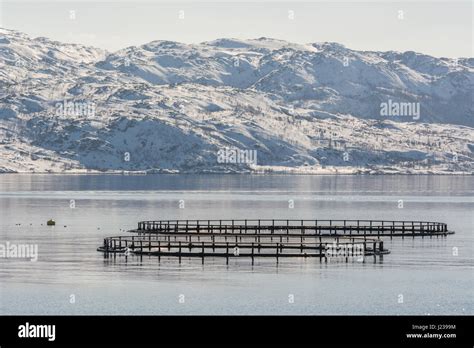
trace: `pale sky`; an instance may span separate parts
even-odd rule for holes
[[[22,31],[34,37],[43,36],[59,41],[79,43],[107,49],[111,51],[133,45],[139,45],[155,40],[169,40],[192,43],[224,38],[248,38],[269,37],[300,43],[323,42],[328,41],[341,43],[350,48],[361,50],[380,50],[415,51],[439,57],[473,57],[473,0],[431,1],[409,1],[395,2],[386,0],[365,2],[355,1],[308,1],[304,2],[259,0],[255,1],[167,1],[163,0],[133,1],[120,0],[110,1],[76,1],[62,0],[48,1],[0,0],[0,27]]]

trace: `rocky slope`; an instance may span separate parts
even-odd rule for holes
[[[139,47],[131,47],[112,53],[95,48],[60,43],[43,38],[34,39],[15,31],[0,29],[0,171],[37,172],[125,171],[171,172],[235,172],[362,173],[366,172],[415,173],[471,173],[474,147],[474,107],[472,101],[474,86],[474,62],[472,58],[440,59],[412,52],[363,52],[351,50],[335,43],[320,43],[301,45],[265,38],[250,40],[224,39],[192,45],[163,41],[155,41]],[[419,105],[419,112],[385,114],[380,110],[383,104]],[[219,155],[230,150],[256,154],[256,160],[229,157],[223,162]]]

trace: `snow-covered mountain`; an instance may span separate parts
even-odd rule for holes
[[[170,172],[233,172],[266,171],[316,173],[391,172],[471,172],[474,146],[474,58],[440,59],[413,52],[356,52],[336,43],[318,43],[303,45],[265,38],[250,40],[223,39],[191,45],[166,41],[156,41],[137,47],[131,47],[112,53],[85,46],[60,43],[43,38],[34,39],[15,31],[0,28],[0,171],[68,171],[97,170]],[[256,154],[256,160],[246,161],[233,154]],[[388,114],[381,111],[383,104],[389,108]]]

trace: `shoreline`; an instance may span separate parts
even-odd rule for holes
[[[254,176],[284,176],[288,175],[303,176],[473,176],[474,172],[455,172],[451,173],[445,172],[430,173],[426,172],[417,172],[413,173],[399,172],[368,172],[354,173],[316,172],[312,173],[300,172],[294,172],[290,171],[286,172],[117,172],[109,171],[105,172],[97,171],[89,172],[0,172],[0,176],[5,175],[61,175],[65,176],[96,175],[125,176],[137,176],[160,175],[231,175]]]

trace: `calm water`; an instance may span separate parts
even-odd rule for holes
[[[0,242],[38,244],[38,262],[22,259],[0,258],[0,314],[403,314],[473,314],[474,292],[473,177],[420,176],[299,176],[195,175],[117,176],[0,175]],[[314,259],[280,260],[278,266],[273,259],[256,260],[253,267],[249,259],[231,259],[227,267],[223,258],[207,259],[204,265],[197,259],[186,259],[180,264],[174,259],[147,257],[118,257],[106,259],[96,250],[105,236],[124,234],[123,230],[134,228],[140,219],[199,219],[266,218],[427,220],[447,222],[449,228],[457,233],[446,238],[403,239],[386,239],[385,245],[393,252],[374,262],[371,257],[365,262],[333,262],[326,264]],[[50,216],[58,221],[55,227],[44,226]],[[289,208],[288,200],[294,200],[294,209]],[[184,209],[179,208],[179,200],[184,200]],[[403,200],[403,209],[398,208],[399,200]],[[289,295],[294,296],[294,303],[289,303]],[[71,208],[71,200],[75,201],[75,208]]]

